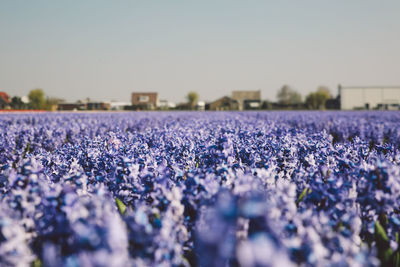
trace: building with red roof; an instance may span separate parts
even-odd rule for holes
[[[0,109],[4,109],[9,108],[10,104],[10,98],[7,93],[3,92],[0,92]]]

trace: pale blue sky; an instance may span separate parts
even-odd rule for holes
[[[96,100],[115,100],[130,101],[130,93],[134,91],[159,91],[161,100],[182,101],[190,89],[199,92],[201,100],[212,100],[236,90],[261,89],[263,98],[274,100],[278,89],[284,84],[289,84],[304,95],[313,90],[319,85],[328,85],[336,95],[338,82],[344,85],[400,85],[400,1],[369,0],[239,1],[206,0],[198,1],[105,1],[101,0],[83,1],[40,1],[0,0],[0,91],[5,91],[12,95],[26,95],[31,89],[41,87],[49,96],[56,96],[72,101],[89,97]]]

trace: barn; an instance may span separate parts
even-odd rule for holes
[[[342,110],[353,110],[357,109],[376,110],[400,110],[400,86],[354,86],[350,87],[344,86],[339,85],[340,106]]]

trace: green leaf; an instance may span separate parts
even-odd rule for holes
[[[299,204],[304,198],[307,193],[308,188],[306,188],[308,187],[304,188],[302,192],[296,201],[296,204]]]
[[[120,199],[116,198],[116,200],[115,198],[116,204],[121,215],[124,215],[126,211],[127,207],[126,206]]]
[[[400,266],[400,254],[399,250],[400,246],[397,250],[396,254],[395,252],[394,261],[394,266]],[[395,235],[396,241],[398,245],[399,243],[399,235],[398,231]]]
[[[380,223],[378,222],[380,221],[376,221],[375,224],[375,234],[378,240],[379,239],[380,241],[384,241],[389,242],[389,239],[384,229]]]
[[[398,252],[396,252],[394,262],[394,266],[400,266],[400,253]]]
[[[42,267],[43,266],[41,260],[40,262],[40,258],[39,260],[38,258],[34,260],[31,265],[33,267]]]
[[[387,266],[392,265],[394,264],[396,260],[393,256],[393,251],[390,247],[390,241],[386,233],[384,228],[380,223],[379,221],[375,221],[375,237],[377,249],[378,258],[379,258],[382,264],[382,266]]]

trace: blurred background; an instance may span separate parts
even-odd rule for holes
[[[106,1],[102,0],[72,1],[0,1],[0,109],[92,110],[196,109],[203,110],[291,109],[399,109],[400,99],[400,2],[392,0],[382,1],[363,0],[345,1],[224,1]]]

